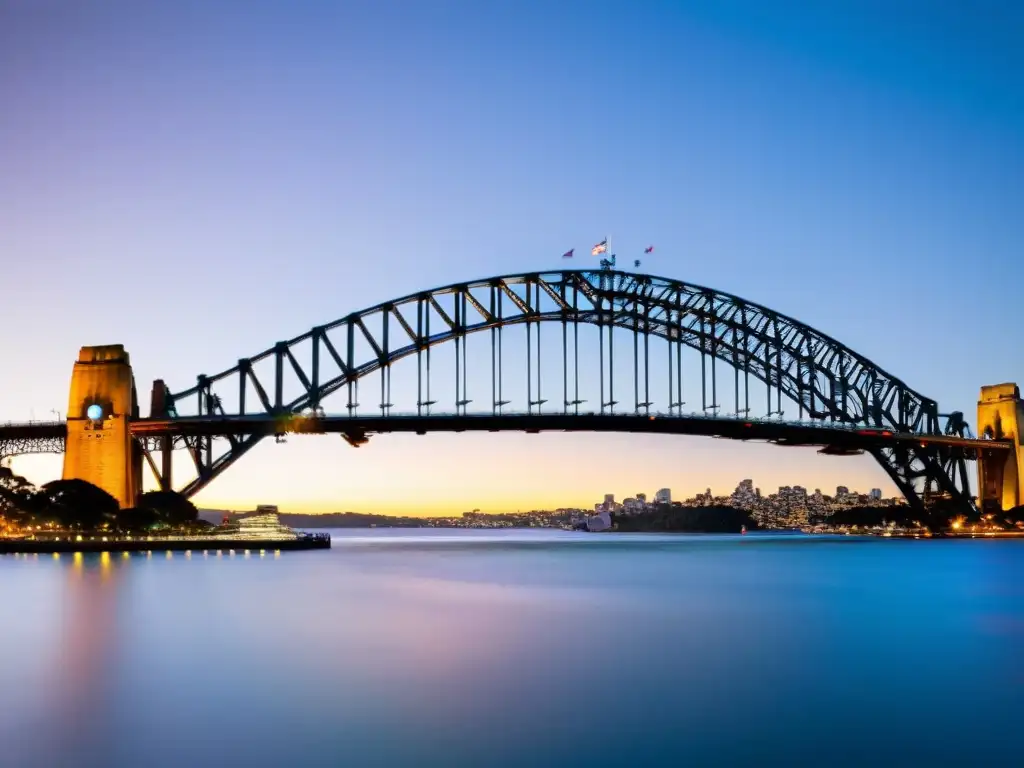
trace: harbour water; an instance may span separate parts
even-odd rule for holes
[[[928,541],[764,535],[731,536],[593,535],[544,531],[383,530],[335,532],[332,550],[205,557],[180,553],[0,557],[0,764],[7,766],[349,766],[1010,765],[1021,758],[1019,719],[1024,708],[1024,541]]]

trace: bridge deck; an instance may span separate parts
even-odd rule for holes
[[[288,433],[368,435],[372,434],[480,431],[577,431],[688,435],[771,442],[782,445],[826,446],[855,449],[904,443],[1003,451],[1013,449],[1008,441],[984,440],[954,436],[899,433],[880,428],[853,427],[814,423],[797,423],[774,420],[744,420],[726,417],[620,414],[457,414],[369,416],[277,417],[266,415],[222,418],[218,417],[188,417],[176,419],[140,419],[131,423],[132,435],[148,437],[272,435]],[[65,422],[45,422],[0,425],[0,441],[57,438],[66,436]]]

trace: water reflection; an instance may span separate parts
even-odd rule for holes
[[[5,706],[5,712],[15,715],[11,720],[20,737],[6,742],[5,751],[12,764],[48,766],[101,764],[110,737],[109,718],[110,680],[116,674],[120,640],[116,625],[118,574],[110,555],[85,555],[77,553],[48,560],[52,564],[46,572],[15,573],[7,567],[4,576],[15,584],[39,578],[57,609],[45,626],[47,641],[13,649],[5,642],[4,652],[13,652],[33,669],[32,697],[18,697],[16,708]]]
[[[0,558],[0,599],[7,629],[0,639],[0,719],[11,765],[140,766],[212,765],[742,765],[747,764],[854,765],[885,758],[906,765],[1010,763],[1016,754],[1013,724],[1023,702],[1020,651],[1024,644],[1024,546],[1016,542],[839,542],[723,537],[574,537],[545,533],[363,534],[338,537],[331,551],[300,553],[213,553]],[[984,715],[986,738],[974,739],[962,728],[964,711]]]

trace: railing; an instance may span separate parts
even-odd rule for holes
[[[28,426],[51,427],[63,425],[67,423],[66,420],[31,420],[19,422],[10,421],[0,422],[0,428],[9,427],[23,427]]]

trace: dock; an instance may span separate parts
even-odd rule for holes
[[[293,551],[331,548],[331,538],[328,533],[300,534],[297,538],[281,539],[241,539],[209,536],[199,537],[157,537],[115,538],[91,537],[81,540],[50,538],[0,538],[0,554],[40,554],[169,551],[223,551],[264,550]]]

